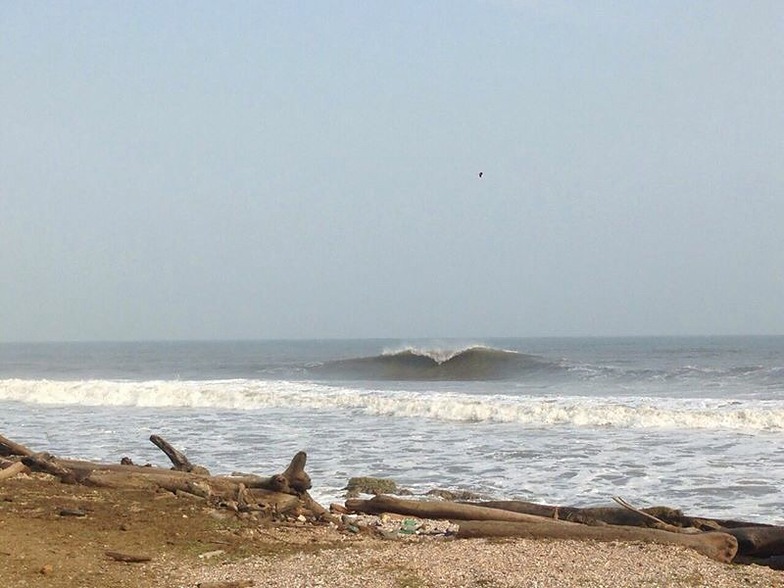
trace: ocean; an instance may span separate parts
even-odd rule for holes
[[[691,514],[784,524],[784,337],[614,338],[432,340],[371,340],[0,344],[0,435],[57,455],[118,463],[124,455],[139,463],[167,464],[166,457],[147,440],[153,432],[162,436],[213,473],[250,472],[265,475],[282,471],[297,450],[306,450],[314,497],[325,505],[342,499],[350,476],[389,477],[418,496],[434,489],[467,490],[491,499],[513,499],[574,506],[607,505],[618,495],[637,506],[669,505]]]

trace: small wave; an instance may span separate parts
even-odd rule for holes
[[[558,367],[543,358],[514,351],[480,346],[472,346],[456,350],[442,349],[421,349],[410,347],[394,351],[386,351],[376,356],[355,358],[332,361],[313,368],[310,372],[319,377],[329,377],[350,380],[375,380],[408,381],[412,380],[433,381],[469,381],[510,379],[541,370]]]
[[[0,400],[36,404],[121,407],[126,406],[160,408],[209,408],[244,411],[276,408],[335,411],[346,415],[363,414],[394,418],[419,418],[453,421],[495,423],[515,423],[531,427],[560,426],[627,429],[644,428],[757,431],[784,431],[784,402],[705,399],[672,399],[656,398],[515,396],[511,395],[480,396],[447,392],[424,392],[357,389],[304,382],[247,380],[197,381],[153,381],[137,382],[94,380],[63,382],[40,380],[0,380]]]
[[[563,369],[581,381],[612,381],[626,383],[670,383],[675,382],[692,383],[696,385],[724,386],[733,383],[746,383],[751,386],[757,385],[770,386],[778,385],[784,388],[784,368],[756,365],[723,367],[719,368],[687,365],[664,368],[632,368],[608,365],[581,363],[570,363],[564,359]]]

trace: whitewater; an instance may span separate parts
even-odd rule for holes
[[[784,472],[784,337],[669,339],[515,339],[472,341],[269,341],[247,342],[0,344],[0,434],[57,455],[115,462],[126,455],[138,462],[165,463],[165,458],[146,438],[158,433],[214,472],[245,471],[266,474],[281,470],[296,450],[306,450],[316,498],[326,503],[339,500],[349,476],[387,476],[419,495],[435,488],[473,491],[483,496],[582,506],[608,504],[618,495],[641,507],[664,503],[694,514],[782,523]]]

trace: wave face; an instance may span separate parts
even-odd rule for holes
[[[539,357],[518,352],[481,346],[472,346],[464,349],[452,350],[407,348],[395,351],[386,351],[380,355],[331,361],[311,368],[310,372],[313,376],[349,380],[427,381],[478,381],[511,379],[539,372],[557,369],[559,365]]]
[[[346,416],[361,414],[395,419],[404,418],[425,419],[442,422],[498,423],[537,427],[559,426],[600,429],[655,429],[759,431],[784,432],[784,401],[747,401],[700,398],[681,399],[667,398],[554,396],[490,394],[476,395],[447,392],[360,389],[303,382],[244,380],[209,381],[156,381],[138,382],[97,380],[61,382],[21,380],[0,380],[0,400],[42,405],[192,409],[210,409],[241,412],[272,409],[325,411]]]

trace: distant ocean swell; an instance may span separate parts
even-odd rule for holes
[[[583,381],[650,382],[662,383],[690,381],[720,387],[735,382],[747,382],[756,386],[784,389],[784,368],[753,365],[747,366],[729,366],[719,369],[686,365],[667,369],[632,369],[611,365],[596,365],[548,359],[540,356],[509,350],[476,345],[459,349],[424,349],[411,347],[395,350],[386,350],[379,355],[336,360],[306,367],[298,373],[323,380],[414,381],[525,381],[560,378]]]
[[[449,350],[406,348],[400,350],[388,351],[376,356],[337,360],[311,367],[310,371],[314,376],[343,378],[347,379],[441,381],[480,381],[511,379],[536,372],[556,370],[560,369],[559,365],[535,356],[512,351],[481,346],[472,346],[467,348],[456,350]]]
[[[199,409],[203,408],[243,411],[271,408],[288,408],[312,410],[359,411],[366,414],[394,418],[422,418],[446,421],[516,423],[530,427],[545,426],[566,426],[604,428],[663,428],[776,432],[784,430],[784,401],[746,401],[698,398],[682,399],[663,398],[506,395],[472,395],[462,393],[376,390],[358,389],[305,382],[250,380],[184,381],[146,381],[138,382],[105,380],[59,381],[8,379],[0,381],[0,400],[31,404]]]

